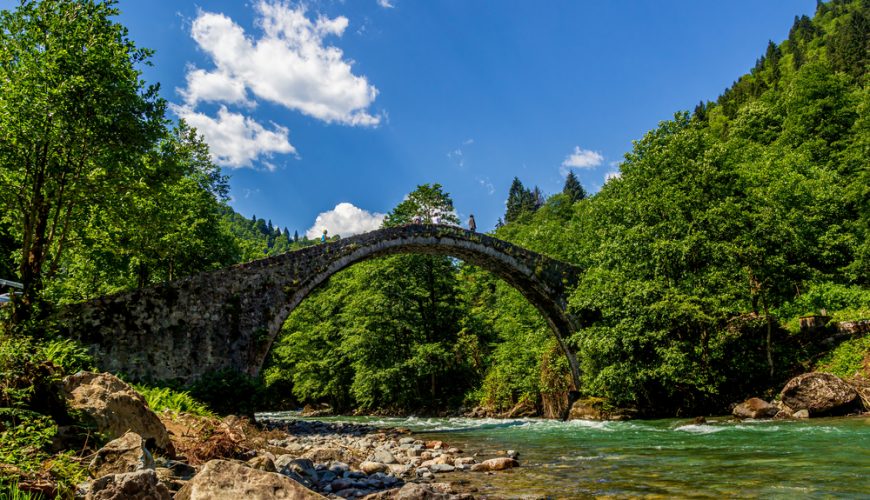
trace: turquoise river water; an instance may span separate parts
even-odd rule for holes
[[[387,427],[404,427],[421,434],[420,439],[437,439],[485,459],[501,450],[513,449],[520,453],[521,468],[493,474],[459,472],[438,475],[441,480],[466,482],[480,493],[509,498],[533,497],[556,498],[621,497],[672,498],[870,498],[870,418],[864,417],[794,421],[737,422],[714,418],[701,425],[678,419],[618,422],[576,421],[563,422],[537,419],[516,419],[332,417],[317,420],[355,422]],[[297,413],[268,413],[269,418],[299,418]]]

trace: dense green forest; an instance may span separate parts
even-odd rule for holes
[[[798,17],[784,42],[769,44],[753,68],[714,100],[678,113],[635,142],[615,177],[590,196],[571,172],[561,192],[549,196],[515,178],[507,195],[506,211],[493,233],[497,237],[579,266],[586,271],[570,299],[570,309],[584,327],[569,340],[582,368],[581,394],[607,407],[634,409],[640,417],[719,413],[750,395],[771,396],[789,376],[812,369],[870,377],[870,335],[854,336],[825,344],[827,332],[800,331],[798,317],[825,311],[835,322],[870,318],[870,96],[867,69],[870,46],[870,2],[866,0],[819,2],[815,17]],[[194,129],[169,117],[158,86],[145,83],[141,70],[152,54],[130,40],[112,0],[31,0],[0,14],[0,277],[24,283],[11,306],[0,306],[0,463],[56,480],[67,493],[87,475],[70,448],[55,448],[61,427],[72,433],[63,439],[93,439],[86,429],[77,429],[58,392],[60,379],[78,370],[95,368],[85,348],[61,336],[51,313],[64,305],[293,250],[317,243],[261,218],[237,214],[229,205],[229,182]],[[169,388],[138,387],[146,397],[198,413],[248,411],[323,401],[341,411],[438,412],[477,407],[483,414],[559,416],[572,388],[565,358],[539,313],[516,291],[483,270],[447,257],[400,255],[360,263],[332,277],[290,315],[258,380],[236,373],[218,373],[187,389],[210,408]],[[445,223],[459,223],[450,195],[439,184],[418,185],[385,219],[384,226],[407,224],[419,215],[439,214]]]
[[[621,175],[590,196],[571,173],[562,192],[548,196],[514,178],[503,220],[493,233],[498,237],[580,266],[587,270],[569,305],[585,327],[570,340],[583,367],[583,395],[652,415],[721,411],[738,399],[774,389],[785,377],[822,363],[848,375],[865,359],[867,339],[854,339],[839,347],[843,356],[823,352],[797,330],[796,317],[826,309],[836,321],[870,316],[870,123],[867,116],[868,1],[820,2],[814,18],[797,17],[786,41],[769,44],[755,66],[715,100],[676,114],[637,141],[621,166]],[[26,2],[0,20],[0,240],[0,273],[26,285],[14,308],[2,308],[7,328],[19,335],[52,336],[44,321],[57,306],[300,248],[316,243],[265,220],[236,213],[228,206],[228,179],[212,161],[203,139],[183,122],[171,122],[157,88],[142,81],[140,68],[151,54],[130,41],[112,2]],[[478,406],[492,412],[559,414],[571,386],[562,355],[539,314],[515,291],[486,272],[449,258],[409,255],[364,262],[337,275],[302,304],[288,320],[258,384],[297,402],[328,402],[338,409],[401,412]],[[419,186],[389,214],[384,225],[405,224],[417,214],[439,212],[445,222],[457,222],[451,196],[438,184]],[[53,43],[89,47],[82,51],[35,50]]]
[[[870,10],[866,1],[820,3],[815,18],[797,17],[786,42],[770,43],[754,67],[713,102],[702,102],[691,112],[679,112],[637,141],[621,166],[621,174],[589,198],[572,174],[562,192],[545,199],[537,188],[527,190],[517,178],[510,189],[504,221],[494,235],[587,269],[571,300],[571,309],[586,326],[571,339],[583,369],[583,395],[603,399],[606,405],[633,408],[648,416],[726,411],[729,404],[778,389],[786,378],[819,365],[849,377],[867,361],[867,338],[851,340],[838,349],[853,361],[833,366],[831,355],[819,361],[820,349],[797,329],[797,317],[825,310],[837,321],[870,317],[870,125],[868,118],[867,59]],[[292,314],[266,368],[265,382],[288,389],[301,401],[325,401],[342,410],[432,411],[458,405],[480,406],[491,411],[535,412],[554,417],[566,403],[569,386],[566,363],[540,315],[515,291],[483,271],[446,258],[399,256],[361,264],[336,276]]]

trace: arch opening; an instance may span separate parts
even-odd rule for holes
[[[569,409],[575,398],[576,391],[580,386],[579,366],[575,355],[567,343],[567,339],[577,328],[575,321],[567,312],[567,290],[577,276],[570,272],[568,276],[552,276],[565,273],[565,269],[552,269],[565,265],[534,253],[534,259],[527,258],[531,253],[487,236],[468,232],[458,228],[451,228],[450,234],[431,235],[427,232],[403,238],[386,238],[375,244],[359,246],[334,259],[300,283],[270,321],[268,327],[268,341],[260,347],[251,375],[256,375],[262,367],[285,322],[296,308],[311,294],[326,283],[332,276],[359,263],[387,256],[413,254],[452,257],[484,269],[516,289],[525,299],[537,309],[545,320],[567,359],[575,391],[569,394]],[[493,247],[492,240],[510,246],[514,251],[507,252],[502,249]],[[327,255],[330,250],[328,243],[319,250]]]

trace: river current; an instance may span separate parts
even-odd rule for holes
[[[460,473],[440,474],[440,480],[466,481],[481,493],[510,498],[535,497],[563,498],[612,497],[680,498],[870,498],[870,417],[792,421],[736,422],[723,418],[696,425],[689,421],[676,419],[645,421],[607,422],[578,420],[566,422],[536,419],[329,417],[316,420],[360,423],[388,427],[404,427],[421,434],[421,439],[436,439],[479,455],[484,459],[508,449],[519,451],[520,468],[494,474]],[[271,418],[299,419],[297,412],[263,414]]]

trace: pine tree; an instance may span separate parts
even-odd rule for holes
[[[544,204],[545,200],[544,196],[541,190],[536,185],[530,193],[530,206],[532,212],[536,211],[541,208]]]
[[[851,14],[848,22],[841,23],[832,37],[826,48],[829,61],[834,69],[858,77],[862,75],[867,71],[868,63],[868,45],[870,45],[870,19],[859,9]]]
[[[572,203],[586,198],[586,193],[573,171],[570,171],[566,179],[563,189],[563,194],[567,195]]]
[[[294,230],[294,234],[293,241],[295,242],[299,242],[299,239],[298,230]]]
[[[505,222],[509,223],[514,221],[521,215],[524,210],[523,205],[528,191],[517,177],[515,177],[510,188],[506,205],[506,212],[504,218]]]

